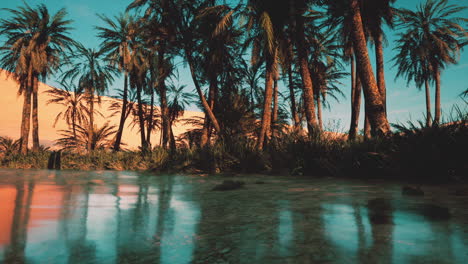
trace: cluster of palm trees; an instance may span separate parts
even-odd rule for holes
[[[204,119],[198,121],[200,128],[189,136],[198,138],[197,145],[204,147],[217,138],[241,135],[255,138],[260,150],[285,127],[290,116],[293,129],[298,132],[311,134],[322,131],[322,107],[328,106],[328,98],[343,94],[339,88],[340,80],[349,73],[344,71],[345,62],[351,64],[351,122],[349,137],[352,141],[357,137],[362,92],[365,105],[365,137],[386,136],[391,132],[387,114],[383,48],[385,41],[383,25],[402,29],[396,48],[398,55],[393,59],[398,68],[398,74],[419,87],[426,84],[427,110],[427,125],[440,122],[440,73],[446,66],[457,62],[460,51],[467,42],[467,31],[460,23],[467,20],[455,16],[465,8],[449,4],[447,0],[427,0],[414,11],[394,8],[395,0],[284,0],[273,3],[265,0],[251,0],[228,4],[223,1],[209,0],[133,0],[123,14],[113,17],[99,16],[105,26],[96,27],[97,35],[103,42],[97,49],[86,48],[69,37],[70,23],[63,9],[52,16],[43,4],[34,8],[27,5],[7,10],[12,16],[0,20],[0,33],[6,40],[1,50],[0,66],[13,73],[24,99],[20,144],[21,153],[27,153],[30,119],[32,114],[33,126],[33,151],[39,147],[38,131],[37,86],[39,79],[43,80],[55,73],[65,85],[63,90],[55,89],[49,92],[54,98],[49,102],[63,104],[66,110],[58,115],[57,119],[65,119],[70,128],[66,145],[76,147],[80,145],[89,152],[96,148],[96,135],[113,136],[110,147],[116,151],[121,149],[123,135],[128,117],[133,115],[133,124],[138,127],[143,153],[151,149],[151,133],[158,128],[161,132],[161,147],[175,149],[176,143],[172,127],[187,105],[196,100],[205,114]],[[115,135],[110,124],[99,129],[94,122],[95,104],[119,75],[123,75],[124,82],[121,92],[121,103],[114,103],[110,108],[121,117]],[[184,86],[176,86],[179,64],[187,64],[197,95],[185,92]],[[436,85],[435,118],[431,116],[429,90],[431,82]],[[371,64],[369,53],[370,42],[375,46],[375,74]],[[279,92],[279,82],[282,78],[289,93]],[[159,97],[159,109],[155,107],[155,96]]]

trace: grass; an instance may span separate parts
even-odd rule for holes
[[[424,127],[422,123],[395,126],[397,133],[387,138],[373,139],[365,141],[361,139],[353,142],[342,140],[331,140],[318,133],[309,138],[292,133],[279,136],[273,139],[264,151],[258,151],[252,139],[240,137],[218,140],[213,146],[202,148],[182,148],[172,152],[157,147],[144,156],[139,152],[127,152],[95,151],[88,155],[82,155],[65,152],[62,155],[62,168],[78,170],[147,170],[155,172],[216,173],[261,173],[289,175],[331,176],[369,178],[379,178],[431,182],[468,180],[468,165],[466,161],[468,146],[468,115],[459,115],[456,122],[440,126]],[[50,151],[44,150],[26,155],[18,155],[11,151],[0,154],[0,167],[13,168],[32,168],[41,169],[46,168]]]

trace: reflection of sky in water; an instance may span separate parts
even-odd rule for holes
[[[342,255],[353,255],[358,250],[360,235],[364,235],[364,243],[368,243],[371,239],[369,232],[370,232],[370,224],[367,217],[367,210],[358,206],[356,211],[350,206],[342,204],[328,204],[323,206],[324,210],[323,219],[325,226],[326,235],[338,249],[342,251]],[[358,228],[360,224],[365,234],[360,234]]]
[[[279,246],[279,252],[278,252],[280,256],[287,256],[291,254],[290,250],[292,245],[293,239],[294,234],[293,225],[292,213],[289,206],[289,202],[282,200],[280,203],[279,219],[278,232],[279,242],[278,240]]]
[[[451,231],[452,225],[446,221],[429,222],[426,218],[411,211],[394,211],[393,214],[394,227],[387,225],[375,225],[373,228],[367,218],[367,208],[359,206],[353,208],[352,206],[341,204],[328,204],[323,206],[325,210],[323,217],[324,222],[328,239],[333,245],[337,253],[337,258],[341,258],[341,261],[349,261],[349,258],[357,258],[359,253],[380,250],[377,254],[385,255],[383,244],[386,244],[392,252],[393,263],[468,263],[468,245],[464,244],[459,232],[455,234]],[[377,242],[373,241],[372,234],[372,228],[376,229],[379,236],[383,236],[382,241]],[[390,230],[391,233],[387,234],[381,232]],[[360,243],[359,238],[364,239],[364,243]],[[363,231],[358,230],[360,223]],[[360,210],[360,214],[356,213]]]
[[[17,255],[25,255],[27,263],[162,263],[167,264],[190,263],[195,255],[198,261],[208,256],[211,262],[222,252],[225,262],[238,263],[314,263],[313,257],[335,263],[381,263],[382,258],[395,263],[468,263],[467,228],[460,224],[461,218],[435,222],[422,217],[416,210],[400,209],[392,212],[394,225],[371,225],[368,219],[368,209],[360,203],[346,206],[346,201],[322,201],[323,197],[293,200],[286,196],[272,197],[281,186],[271,192],[272,198],[246,196],[250,186],[241,192],[208,192],[205,183],[195,183],[188,177],[137,177],[130,173],[103,172],[91,184],[81,181],[75,184],[61,185],[53,177],[33,183],[33,191],[28,208],[28,184],[0,186],[0,263],[5,261],[8,252],[15,243]],[[19,195],[23,205],[15,209],[15,199]],[[24,252],[21,243],[22,233],[26,237]],[[11,240],[11,229],[18,233],[14,236],[17,241]],[[15,220],[17,228],[13,228]]]
[[[160,245],[162,254],[161,259],[161,263],[171,263],[176,264],[181,263],[190,263],[194,249],[195,243],[198,238],[196,235],[196,230],[200,215],[198,208],[193,203],[185,201],[177,200],[177,196],[173,196],[170,202],[170,209],[173,213],[172,218],[166,218],[165,221],[172,221],[172,223],[167,223],[171,228],[164,231]]]

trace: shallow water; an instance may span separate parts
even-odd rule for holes
[[[468,263],[468,197],[450,195],[455,186],[423,187],[427,194],[423,197],[405,197],[401,195],[401,186],[393,183],[256,176],[244,176],[245,188],[233,191],[217,192],[210,189],[223,181],[222,177],[186,176],[157,176],[132,172],[80,172],[60,171],[0,170],[0,263],[270,263]],[[368,219],[372,209],[367,206],[368,200],[383,197],[391,203],[391,210],[386,213],[386,223],[373,223]],[[452,218],[444,220],[425,217],[419,209],[424,204],[434,204],[450,208]],[[266,184],[255,184],[259,179]]]

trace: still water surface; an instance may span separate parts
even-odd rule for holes
[[[162,263],[166,264],[189,263],[468,263],[468,197],[450,195],[452,186],[426,187],[425,197],[404,197],[398,184],[375,182],[253,176],[241,177],[247,183],[244,189],[224,192],[210,191],[214,186],[222,182],[222,177],[184,176],[157,176],[133,172],[87,172],[32,170],[0,170],[0,263]],[[386,223],[372,223],[369,218],[368,200],[383,197],[392,205]],[[426,218],[418,209],[424,204],[435,204],[450,208],[452,217],[447,220]],[[260,180],[266,184],[256,184]]]

